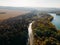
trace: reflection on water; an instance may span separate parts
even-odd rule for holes
[[[55,14],[56,13],[50,13],[50,16],[51,14],[54,18],[52,21],[52,22],[56,27],[59,31],[60,27],[60,16]]]

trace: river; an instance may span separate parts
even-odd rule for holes
[[[54,20],[53,18],[52,23],[56,26],[57,30],[60,30],[60,16],[55,14],[56,13],[48,13],[54,17]]]
[[[32,21],[29,25],[28,30],[28,34],[29,36],[28,41],[28,45],[33,45],[33,37],[34,39],[32,29],[32,23],[35,21]]]
[[[55,14],[56,13],[49,13],[50,15],[54,17],[54,18],[51,22],[55,25],[58,30],[60,30],[60,16]],[[28,29],[28,33],[29,37],[28,40],[28,44],[26,45],[33,45],[33,41],[34,39],[32,29],[32,23],[35,21],[32,21],[29,25]]]

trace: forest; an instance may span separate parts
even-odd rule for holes
[[[25,14],[11,18],[5,19],[7,20],[0,21],[0,45],[27,45],[28,39],[29,38],[28,33],[28,29],[29,23],[32,23],[30,22],[35,21],[32,26],[34,37],[34,45],[59,45],[60,43],[60,35],[59,30],[58,32],[56,28],[51,22],[53,18],[54,17],[48,14],[43,12],[39,12],[39,15],[37,15],[38,11],[32,11],[29,13]]]
[[[35,11],[22,15],[15,17],[11,18],[1,21],[0,22],[0,45],[26,45],[28,41],[28,27],[29,23],[33,21],[34,20],[36,20],[36,14],[33,12]]]
[[[60,45],[60,31],[57,30],[55,26],[56,25],[54,25],[50,22],[54,19],[53,18],[51,15],[45,16],[47,15],[43,16],[43,18],[41,18],[33,23],[32,27],[34,36],[34,45]]]

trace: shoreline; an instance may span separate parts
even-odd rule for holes
[[[47,18],[47,20],[44,19],[44,20],[38,20],[36,21],[32,25],[33,34],[34,34],[34,43],[35,45],[43,45],[44,44],[44,41],[42,39],[44,39],[45,37],[43,37],[42,38],[38,36],[37,34],[41,35],[41,34],[39,34],[39,31],[38,31],[40,29],[42,31],[42,30],[46,30],[46,28],[48,28],[48,30],[50,30],[56,32],[58,34],[59,33],[58,30],[56,29],[55,25],[52,24],[51,22],[53,20],[53,16],[50,15],[50,18]],[[38,31],[38,34],[37,31]],[[36,33],[37,33],[37,34]],[[48,38],[49,39],[49,38]]]

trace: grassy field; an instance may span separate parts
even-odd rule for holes
[[[0,10],[0,21],[6,19],[14,17],[21,15],[28,13],[30,12],[28,11],[23,11],[13,10],[1,9]]]

